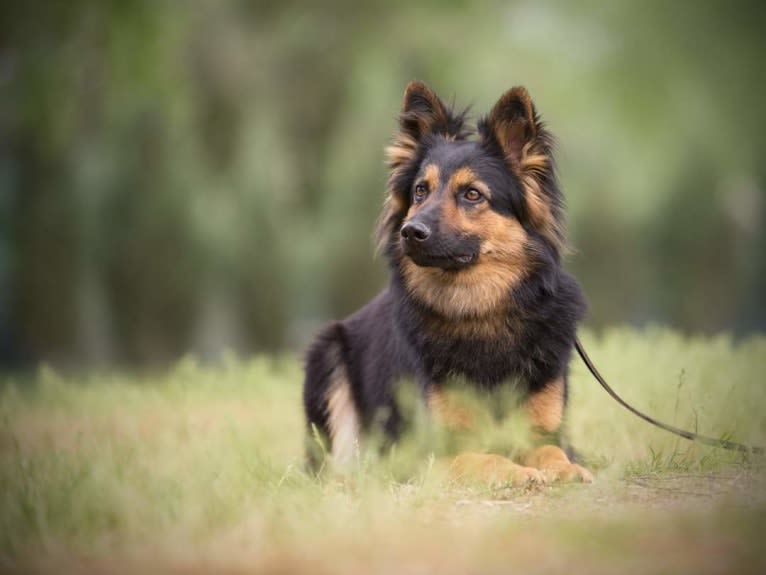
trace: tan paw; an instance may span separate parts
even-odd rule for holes
[[[585,468],[575,463],[560,463],[558,462],[545,467],[541,471],[549,481],[574,482],[592,483],[594,478],[591,472]]]
[[[479,482],[492,486],[510,486],[518,487],[531,484],[542,484],[546,482],[546,477],[540,470],[530,467],[521,466],[504,457],[492,454],[466,453],[457,456],[450,464],[449,475],[451,479],[461,482]]]
[[[525,467],[511,462],[513,468],[507,472],[499,483],[500,485],[509,484],[515,487],[533,484],[546,484],[548,480],[543,472],[537,469],[530,467]]]

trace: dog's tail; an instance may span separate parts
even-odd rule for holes
[[[754,447],[725,439],[717,439],[697,434],[659,421],[641,412],[622,399],[606,381],[601,375],[589,357],[578,337],[575,341],[575,346],[581,358],[591,373],[604,389],[615,401],[634,414],[649,423],[678,436],[712,446],[747,453],[763,455],[766,450],[762,447]]]

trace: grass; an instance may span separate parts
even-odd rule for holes
[[[761,532],[766,525],[766,474],[760,458],[697,445],[655,429],[623,410],[601,390],[578,360],[573,360],[568,428],[570,437],[598,477],[593,485],[557,485],[525,489],[465,487],[450,484],[427,455],[418,458],[419,468],[404,476],[387,462],[365,457],[343,482],[332,476],[312,478],[303,471],[304,426],[300,404],[301,366],[294,357],[258,357],[245,361],[226,356],[217,367],[202,367],[188,357],[164,373],[63,376],[43,366],[33,378],[6,376],[0,390],[0,570],[21,572],[130,573],[143,569],[175,573],[232,572],[334,573],[389,572],[491,573],[518,570],[525,572],[692,572],[697,573],[760,572],[766,565],[760,553]],[[615,329],[598,336],[586,333],[582,339],[600,370],[628,402],[664,421],[706,434],[758,445],[766,445],[766,337],[735,342],[731,337],[685,337],[672,331]]]

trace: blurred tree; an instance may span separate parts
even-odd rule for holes
[[[22,358],[72,362],[162,362],[189,351],[213,358],[225,347],[244,353],[304,343],[317,321],[350,312],[377,291],[385,281],[384,263],[372,257],[371,232],[386,184],[382,150],[393,129],[403,86],[415,76],[429,82],[440,94],[485,110],[510,85],[525,83],[559,139],[562,181],[570,201],[570,228],[576,249],[570,265],[589,293],[592,323],[661,321],[689,329],[764,329],[766,325],[766,215],[762,100],[766,97],[764,10],[757,2],[600,3],[592,0],[533,2],[383,2],[194,0],[189,2],[53,0],[2,3],[0,18],[0,363]]]

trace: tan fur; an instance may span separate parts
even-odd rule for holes
[[[442,185],[438,166],[431,164],[421,171],[430,193],[425,201],[406,208],[408,190],[394,189],[417,156],[420,139],[432,126],[446,119],[443,103],[421,83],[410,83],[405,93],[399,132],[386,151],[390,169],[388,195],[378,226],[379,247],[389,242],[398,250],[398,223],[407,221],[425,205],[440,209],[439,220],[442,231],[482,238],[478,260],[469,267],[455,272],[418,266],[408,257],[399,258],[405,286],[411,296],[437,312],[428,320],[435,331],[455,336],[487,339],[512,336],[518,328],[507,312],[513,307],[512,291],[532,270],[534,258],[527,233],[517,220],[494,212],[486,201],[465,209],[453,201],[459,191],[473,186],[488,198],[492,192],[469,167],[459,168],[449,175],[446,185]],[[531,224],[560,252],[566,249],[562,215],[558,214],[559,207],[544,189],[545,178],[554,177],[551,154],[552,138],[538,119],[531,98],[524,88],[516,87],[504,94],[487,117],[486,125],[504,153],[506,164],[521,182]],[[571,462],[564,451],[554,445],[544,445],[523,457],[523,466],[497,454],[463,453],[450,462],[449,473],[453,479],[517,485],[558,479],[592,481],[592,475],[584,468]],[[531,422],[538,430],[550,433],[560,429],[564,410],[564,380],[557,379],[529,397],[525,405]],[[453,429],[469,429],[475,424],[470,412],[450,399],[442,389],[434,388],[426,399],[436,419]],[[450,141],[456,138],[451,134],[441,134]],[[423,98],[431,105],[422,106]],[[339,399],[338,404],[349,403]]]
[[[388,166],[395,167],[410,160],[413,156],[418,144],[416,140],[407,134],[396,134],[396,136],[392,142],[385,150]]]
[[[491,197],[491,190],[482,182],[478,178],[475,172],[471,168],[463,166],[459,168],[452,173],[449,178],[448,187],[449,192],[453,194],[463,188],[470,186],[475,188],[484,194],[489,200]]]
[[[424,167],[423,171],[423,175],[421,179],[423,181],[427,184],[428,190],[433,191],[438,189],[440,180],[440,171],[438,165],[434,164],[429,164]]]
[[[405,212],[405,205],[402,199],[398,196],[393,194],[389,194],[384,201],[382,209],[376,224],[375,231],[376,251],[381,252],[386,244],[390,239],[390,235],[394,225],[394,221],[400,213]]]
[[[462,430],[467,430],[473,427],[474,422],[468,410],[456,404],[442,388],[434,386],[428,393],[427,401],[430,410],[438,422],[445,426],[449,429],[457,431]]]
[[[541,178],[552,170],[551,160],[544,150],[550,138],[538,122],[532,100],[524,87],[514,87],[501,97],[488,116],[488,122],[505,154],[508,165],[515,172],[525,189],[525,198],[532,222],[539,231],[560,251],[566,251],[564,225],[554,217],[551,201],[542,190]],[[515,103],[520,104],[524,111],[522,115],[511,119],[507,117],[507,108]]]
[[[449,476],[455,481],[463,483],[479,482],[494,486],[503,486],[507,485],[520,486],[532,483],[545,483],[545,477],[539,470],[517,464],[509,459],[495,454],[475,453],[463,453],[454,458],[450,463]]]
[[[564,451],[559,447],[552,445],[543,445],[532,452],[522,459],[523,465],[535,468],[542,471],[546,479],[554,481],[580,481],[589,483],[593,481],[593,476],[588,470],[581,466],[571,462]]]
[[[557,221],[553,215],[549,202],[542,190],[540,179],[546,172],[551,169],[550,160],[546,155],[535,151],[535,142],[529,142],[524,146],[517,172],[524,187],[527,206],[532,223],[560,251],[566,251],[565,239],[565,231],[561,222]]]
[[[531,424],[535,427],[550,433],[555,432],[560,426],[562,421],[564,410],[564,390],[565,390],[563,378],[559,378],[547,384],[539,391],[533,394],[527,399],[526,406],[527,411]]]
[[[443,204],[441,221],[456,233],[471,234],[483,239],[478,260],[473,266],[458,272],[418,266],[408,258],[403,258],[401,265],[406,285],[412,295],[454,323],[446,327],[451,330],[482,337],[495,337],[500,330],[509,328],[500,317],[510,304],[509,291],[524,278],[528,270],[527,245],[529,237],[516,219],[503,216],[492,210],[486,201],[468,212],[457,207],[452,198],[459,189],[470,184],[489,196],[490,190],[469,168],[463,167],[451,174],[446,189],[439,192]],[[410,208],[404,221],[408,221],[421,207],[414,203]]]
[[[353,402],[349,380],[344,365],[339,363],[334,369],[330,377],[331,383],[327,396],[328,424],[332,447],[332,456],[335,464],[341,466],[348,464],[357,452],[359,447],[359,433],[360,429],[356,407]]]
[[[393,184],[416,156],[420,139],[436,125],[445,125],[450,114],[436,94],[421,82],[413,81],[408,84],[403,97],[400,119],[400,129],[394,136],[391,143],[385,150],[388,165],[390,169],[387,188],[387,198],[376,227],[376,243],[378,251],[382,250],[394,232],[395,223],[405,210],[400,200],[391,201],[398,196]],[[429,102],[428,110],[419,110],[413,116],[412,103],[416,96]],[[448,141],[453,141],[465,135],[461,127],[458,133],[439,133]],[[409,125],[405,130],[403,122],[407,117]],[[413,128],[412,121],[416,124]]]
[[[438,122],[444,122],[447,112],[438,97],[428,88],[420,82],[410,82],[405,91],[402,104],[402,113],[406,112],[413,94],[417,93],[428,100],[431,105],[431,113],[420,115],[417,119],[417,134],[408,133],[400,130],[395,135],[391,144],[385,150],[389,167],[392,168],[392,178],[397,168],[413,159],[418,146],[417,136],[421,136],[429,130],[432,125]]]
[[[529,142],[534,142],[537,136],[537,125],[535,121],[535,112],[533,103],[526,89],[518,85],[503,94],[488,115],[488,121],[494,133],[496,139],[502,148],[509,163],[515,168],[519,167],[523,157],[525,144]],[[509,118],[509,109],[518,112],[519,105],[523,109],[522,113]]]
[[[406,206],[403,199],[392,191],[392,183],[396,178],[403,166],[413,158],[417,150],[418,142],[408,134],[398,133],[391,144],[385,150],[388,165],[391,169],[388,180],[388,186],[389,192],[386,196],[382,210],[377,222],[375,235],[376,239],[376,250],[381,251],[390,238],[389,237],[393,230],[394,221],[398,215],[404,212]]]
[[[429,131],[434,124],[442,124],[446,122],[448,114],[443,104],[436,94],[422,82],[412,81],[407,85],[403,97],[402,108],[403,112],[409,108],[409,103],[415,94],[428,101],[430,109],[428,113],[421,114],[417,117],[419,134],[422,135]]]
[[[528,271],[526,248],[528,240],[527,234],[517,220],[505,217],[491,210],[486,204],[480,213],[467,216],[454,207],[454,202],[445,202],[445,221],[462,232],[476,235],[485,239],[482,244],[478,261],[468,268],[457,272],[428,267],[419,267],[409,258],[402,258],[401,267],[406,286],[414,297],[447,318],[456,319],[477,319],[500,313],[510,305],[509,291],[522,280]],[[494,329],[504,327],[496,324],[489,326],[488,335],[494,333]]]
[[[518,328],[518,324],[512,321],[503,314],[490,314],[492,315],[475,317],[471,316],[452,318],[437,315],[428,318],[427,325],[432,332],[468,339],[480,339],[491,340],[503,337],[512,336]]]

